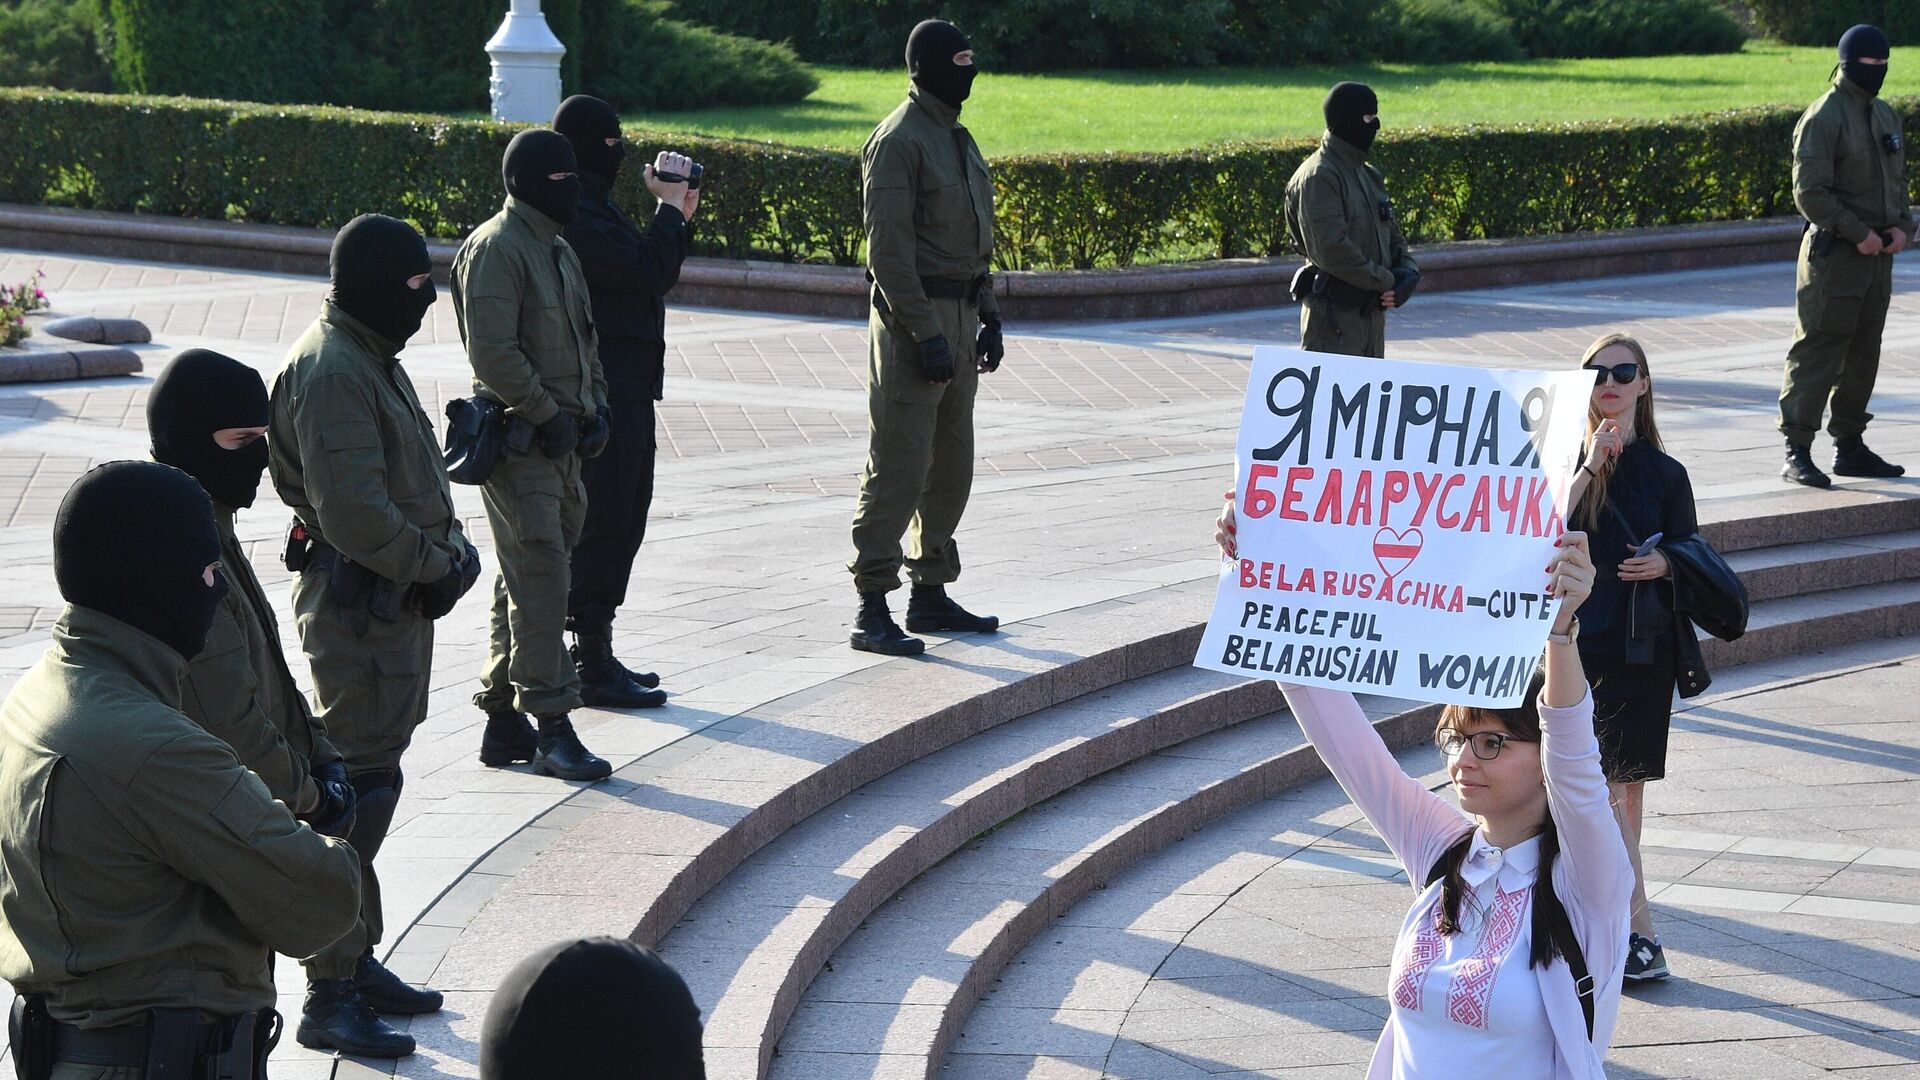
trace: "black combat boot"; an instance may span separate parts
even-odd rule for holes
[[[1905,475],[1904,467],[1887,462],[1865,445],[1860,436],[1836,440],[1833,462],[1833,472],[1842,476],[1876,478],[1896,478]]]
[[[947,596],[941,584],[916,584],[912,586],[906,621],[907,629],[916,633],[947,631],[976,632],[991,632],[997,630],[999,623],[997,617],[975,615],[966,611]]]
[[[533,762],[538,749],[538,738],[528,717],[523,713],[513,709],[498,710],[488,709],[487,724],[483,737],[479,755],[482,764],[491,767],[500,767],[516,762]]]
[[[443,996],[440,992],[425,988],[417,988],[405,982],[377,960],[370,948],[359,958],[352,979],[353,985],[363,1001],[378,1014],[407,1016],[428,1014],[439,1011],[443,1005]]]
[[[658,676],[652,673],[637,675],[624,667],[612,654],[610,627],[578,630],[571,653],[581,685],[581,695],[584,705],[620,709],[661,707],[667,702],[667,694],[657,688]]]
[[[589,647],[597,637],[599,644],[596,648],[603,649],[605,661],[628,678],[648,689],[657,688],[660,684],[660,676],[654,672],[637,672],[628,668],[614,654],[612,648],[612,626],[576,629],[573,653],[576,665],[581,664],[583,656],[590,657],[593,650]]]
[[[564,780],[596,781],[607,778],[612,771],[609,763],[588,751],[578,738],[567,714],[536,717],[539,725],[538,751],[533,761],[535,770]]]
[[[353,979],[309,979],[301,1017],[296,1032],[296,1040],[300,1045],[314,1049],[333,1049],[357,1056],[386,1059],[400,1058],[415,1053],[415,1041],[411,1036],[392,1027],[379,1017],[354,988]]]
[[[896,656],[920,655],[924,650],[924,641],[906,635],[894,621],[888,607],[885,593],[861,591],[859,608],[854,629],[850,636],[850,645],[856,650]]]
[[[1786,442],[1785,458],[1781,475],[1786,481],[1812,487],[1825,489],[1831,487],[1831,479],[1814,464],[1810,455],[1810,447],[1800,446],[1790,440]]]

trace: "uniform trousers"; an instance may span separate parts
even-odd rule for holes
[[[979,380],[975,360],[975,339],[979,323],[978,306],[963,299],[931,301],[955,358],[955,378],[942,385],[926,380],[914,339],[878,309],[870,315],[869,450],[852,527],[855,557],[848,567],[860,592],[887,592],[898,588],[903,561],[915,584],[947,584],[957,579],[962,568],[954,535],[970,496],[974,464],[973,408]]]
[[[1827,431],[1835,440],[1860,437],[1872,417],[1867,410],[1877,376],[1883,331],[1890,303],[1894,259],[1887,256],[1862,256],[1850,245],[1836,238],[1826,255],[1812,254],[1814,231],[1809,229],[1803,237],[1796,277],[1796,329],[1787,357],[1779,401],[1781,433],[1798,447],[1810,446],[1825,414],[1830,409]]]

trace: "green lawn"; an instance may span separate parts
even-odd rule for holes
[[[1834,60],[1832,48],[1751,44],[1742,53],[1716,56],[1427,65],[1388,64],[1274,69],[1228,68],[1053,75],[982,74],[964,111],[968,125],[988,155],[1101,150],[1165,151],[1234,138],[1279,138],[1317,135],[1322,127],[1320,103],[1328,86],[1345,77],[1369,82],[1381,95],[1383,122],[1391,126],[1511,123],[1654,117],[1764,104],[1804,105],[1823,91]],[[898,103],[908,83],[903,72],[820,67],[821,87],[807,99],[790,105],[629,115],[622,118],[632,126],[818,146],[859,148],[877,121]],[[1885,92],[1891,95],[1920,92],[1920,73],[1896,57]]]

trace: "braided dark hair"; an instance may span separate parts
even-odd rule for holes
[[[1533,903],[1530,967],[1542,968],[1577,948],[1570,919],[1556,893],[1551,872],[1559,850],[1556,825],[1549,812],[1538,835],[1540,848]],[[1450,705],[1444,709],[1435,729],[1436,739],[1449,732],[1465,733],[1486,720],[1498,723],[1517,739],[1538,742],[1543,732],[1536,702],[1544,686],[1544,674],[1537,670],[1520,706],[1506,710]],[[1461,871],[1476,831],[1470,831],[1438,857],[1429,874],[1426,883],[1442,882],[1438,927],[1441,933],[1451,935],[1461,930],[1460,910],[1466,890]]]

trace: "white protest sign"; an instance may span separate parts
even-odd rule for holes
[[[1214,610],[1195,660],[1197,666],[1241,675],[1423,700],[1496,707],[1519,705],[1559,603],[1543,594],[1585,425],[1592,375],[1577,368],[1556,372],[1489,370],[1259,347],[1254,356],[1236,452],[1237,559],[1223,564]]]

